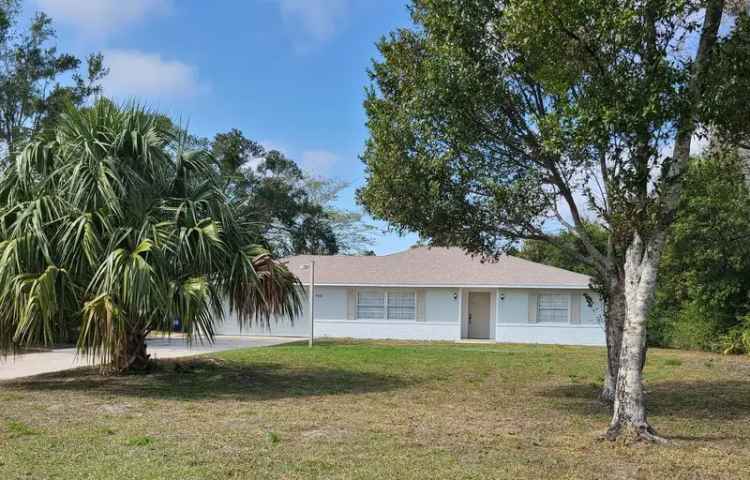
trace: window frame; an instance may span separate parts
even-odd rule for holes
[[[552,325],[556,325],[571,324],[572,308],[571,295],[569,294],[557,292],[539,292],[537,295],[536,318],[536,323]],[[566,315],[565,321],[545,321],[541,320],[541,314],[542,296],[551,296],[564,297],[566,305],[565,307]],[[562,310],[560,309],[545,309],[548,310]]]
[[[386,315],[385,313],[386,320],[393,321],[417,321],[417,299],[416,290],[404,289],[402,290],[392,290],[390,291],[386,290]],[[402,295],[410,295],[413,301],[413,316],[409,318],[391,318],[390,315],[390,294],[392,293]],[[398,307],[394,305],[394,309]]]
[[[387,298],[386,293],[382,291],[377,289],[356,289],[355,318],[358,320],[372,321],[373,320],[385,320],[387,317]],[[383,312],[381,317],[371,318],[364,318],[360,316],[360,295],[365,292],[374,292],[382,296],[383,300],[382,305],[382,310]],[[365,307],[380,307],[380,305],[362,305]]]
[[[417,292],[413,289],[377,289],[362,288],[356,290],[355,299],[355,319],[363,321],[378,321],[413,322],[417,320]],[[364,318],[360,317],[360,293],[365,291],[378,292],[383,295],[383,316],[379,318]],[[413,316],[407,319],[401,318],[391,318],[389,315],[389,293],[408,294],[413,298]]]

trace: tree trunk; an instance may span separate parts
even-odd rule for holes
[[[604,403],[611,405],[614,403],[614,399],[616,387],[616,375],[611,374],[611,366],[610,368],[611,359],[608,359],[607,365],[605,369],[605,373],[602,388],[599,395],[599,399]],[[608,346],[608,356],[610,355],[610,351]]]
[[[639,440],[654,441],[666,441],[657,435],[647,421],[644,391],[642,383],[642,373],[646,352],[646,324],[654,292],[658,268],[667,229],[676,214],[682,193],[681,175],[686,171],[689,162],[692,137],[695,131],[695,114],[703,93],[704,76],[713,49],[717,41],[726,0],[710,0],[705,3],[705,13],[697,51],[687,92],[689,104],[676,123],[677,131],[671,168],[667,169],[662,180],[664,190],[660,195],[660,218],[647,239],[636,231],[626,251],[624,264],[626,312],[619,359],[619,368],[616,378],[613,416],[606,436],[613,440],[624,435],[629,435]]]
[[[654,292],[659,261],[663,244],[663,234],[658,233],[655,237],[645,243],[639,234],[635,234],[633,240],[626,253],[625,270],[625,298],[626,312],[621,344],[614,402],[613,416],[606,437],[611,440],[625,436],[636,440],[655,441],[660,442],[665,440],[658,436],[647,420],[645,398],[642,380],[642,372],[646,351],[646,323]]]
[[[624,279],[615,276],[611,281],[607,290],[606,308],[605,315],[605,332],[607,348],[607,362],[603,387],[599,398],[604,402],[610,404],[614,403],[615,392],[616,388],[616,381],[619,369],[620,355],[622,336],[626,313],[626,305],[624,289]]]
[[[151,367],[150,356],[147,352],[146,338],[147,333],[140,331],[131,331],[127,333],[126,337],[120,344],[119,350],[113,354],[111,368],[116,373],[124,373],[128,371],[146,371]]]

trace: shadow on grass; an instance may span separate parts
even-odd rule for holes
[[[750,381],[719,381],[706,380],[688,382],[672,381],[646,385],[648,413],[650,417],[660,416],[690,419],[732,420],[750,417]],[[540,392],[541,396],[558,400],[558,408],[580,415],[600,415],[608,412],[608,407],[597,400],[598,387],[588,384],[573,384],[571,385],[560,385]]]
[[[116,376],[101,376],[95,368],[84,368],[35,376],[15,381],[4,382],[4,387],[31,392],[84,392],[90,394],[108,396],[133,396],[143,398],[186,400],[219,399],[260,400],[346,394],[358,394],[388,391],[413,385],[417,381],[394,376],[337,368],[309,367],[290,367],[274,363],[258,363],[246,364],[210,358],[160,360],[156,369],[153,373]]]

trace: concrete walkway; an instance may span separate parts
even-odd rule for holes
[[[169,338],[157,337],[147,340],[148,351],[152,358],[157,359],[175,358],[236,349],[271,346],[300,340],[299,338],[281,337],[249,337],[217,336],[213,344],[205,344],[195,343],[189,348],[180,336]],[[46,352],[22,354],[4,359],[0,358],[0,380],[13,379],[45,373],[65,370],[88,365],[97,364],[83,357],[76,357],[75,348],[64,348]]]

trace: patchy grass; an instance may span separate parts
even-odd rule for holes
[[[11,419],[6,421],[6,428],[9,438],[15,438],[31,435],[37,435],[38,432],[23,422]]]
[[[636,446],[598,441],[608,422],[608,410],[594,399],[605,358],[603,349],[579,347],[381,342],[325,342],[311,350],[302,345],[233,351],[210,357],[163,362],[154,374],[103,378],[90,369],[44,375],[21,381],[0,383],[0,478],[222,479],[226,478],[441,479],[750,479],[750,362],[745,358],[651,349],[646,373],[651,419],[661,434],[673,439],[671,446]]]
[[[132,447],[139,447],[148,446],[152,444],[154,440],[148,436],[136,436],[134,437],[128,438],[126,444]]]

